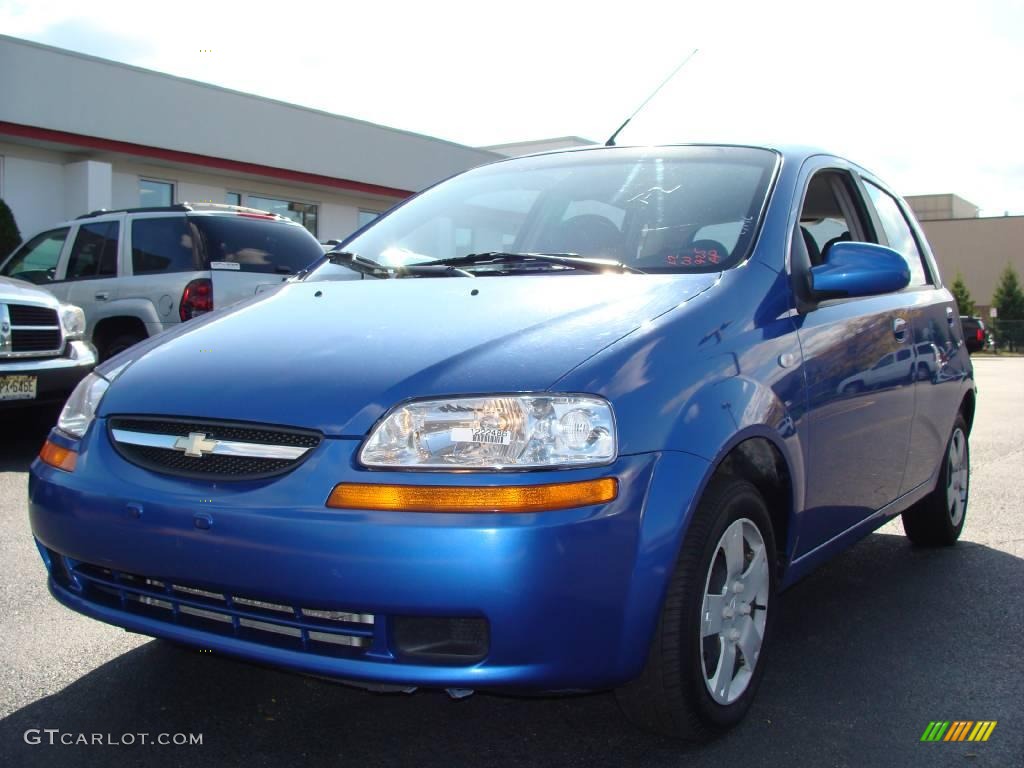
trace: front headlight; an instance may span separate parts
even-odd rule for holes
[[[60,308],[60,319],[64,332],[65,336],[68,340],[79,339],[84,337],[86,329],[86,322],[85,315],[82,309],[74,305],[61,303]]]
[[[60,415],[57,425],[60,430],[77,438],[83,437],[94,418],[101,400],[109,385],[109,381],[94,373],[90,373],[76,387],[67,401]]]
[[[360,462],[369,467],[497,470],[608,464],[616,457],[617,445],[614,420],[610,404],[600,397],[540,394],[527,395],[499,395],[480,397],[460,397],[407,403],[393,408],[371,433],[360,452]]]

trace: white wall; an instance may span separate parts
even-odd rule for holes
[[[64,197],[63,193],[64,165],[59,154],[25,148],[15,145],[0,144],[0,155],[4,156],[3,169],[3,190],[4,198],[14,214],[17,225],[23,239],[64,219]]]

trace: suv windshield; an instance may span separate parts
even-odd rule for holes
[[[233,216],[190,216],[190,222],[200,230],[207,265],[226,262],[241,265],[237,268],[244,272],[283,274],[295,274],[323,256],[323,250],[318,241],[303,227],[283,222],[241,215]]]
[[[421,194],[343,244],[343,249],[386,266],[398,266],[491,253],[552,253],[613,260],[646,272],[714,272],[734,266],[747,257],[777,164],[776,153],[751,147],[695,147],[628,148],[560,153],[499,162],[464,173]],[[347,267],[325,262],[308,278],[314,280],[350,276]],[[573,270],[545,270],[545,274],[569,273]]]

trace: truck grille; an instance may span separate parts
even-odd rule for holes
[[[119,416],[109,419],[108,428],[111,441],[118,453],[129,462],[153,471],[184,477],[225,480],[249,480],[270,477],[290,471],[304,461],[321,442],[321,435],[313,431],[244,423],[137,416]]]
[[[118,571],[77,561],[50,551],[53,578],[62,586],[79,594],[91,602],[164,622],[283,648],[330,656],[351,656],[360,654],[372,644],[376,616],[329,608],[312,608],[280,603],[272,600],[238,595],[217,589],[181,584],[174,580]]]
[[[59,354],[63,346],[63,336],[57,311],[48,307],[20,304],[0,304],[0,356],[6,357],[17,356],[49,356]]]

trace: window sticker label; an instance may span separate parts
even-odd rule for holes
[[[214,261],[210,261],[210,268],[216,270],[240,270],[240,263],[234,262]]]
[[[453,442],[468,443],[480,443],[496,445],[509,445],[511,441],[511,431],[507,430],[493,429],[469,428],[452,428],[450,431],[450,438]]]

